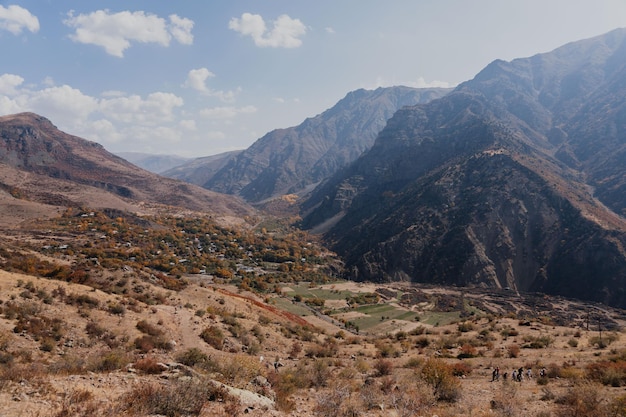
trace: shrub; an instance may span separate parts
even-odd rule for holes
[[[387,397],[389,405],[395,412],[398,417],[409,417],[422,415],[435,405],[436,400],[432,388],[422,381],[408,381],[401,383],[402,388],[397,390],[392,390]]]
[[[221,372],[228,384],[241,387],[242,388],[257,376],[265,374],[266,369],[262,363],[256,358],[241,354],[238,354],[231,357],[221,368]]]
[[[165,370],[162,364],[158,363],[154,358],[150,357],[146,357],[135,362],[134,367],[136,369],[147,374],[159,374]]]
[[[187,366],[192,367],[196,365],[206,363],[209,361],[209,357],[198,348],[192,348],[180,353],[176,358],[177,361]]]
[[[122,316],[125,314],[126,310],[124,306],[118,303],[114,303],[110,305],[109,305],[108,309],[109,313]]]
[[[455,376],[460,377],[469,375],[472,371],[472,367],[468,364],[464,362],[458,362],[451,365],[452,369],[452,374]]]
[[[421,336],[417,338],[415,343],[416,347],[420,348],[424,348],[428,347],[430,343],[430,339],[426,336]]]
[[[472,322],[465,321],[467,322],[458,323],[457,327],[459,332],[463,332],[461,333],[468,332],[474,330],[474,326]]]
[[[542,335],[544,336],[530,337],[525,338],[525,343],[524,348],[540,349],[549,347],[553,342],[553,338],[547,335]]]
[[[472,358],[477,356],[477,352],[476,348],[471,345],[466,343],[461,347],[458,356],[457,354],[457,358],[461,359],[468,358]]]
[[[409,358],[403,367],[408,368],[418,368],[422,366],[424,362],[423,358],[416,356],[412,356],[414,357]]]
[[[390,375],[393,369],[393,365],[391,361],[381,358],[380,358],[375,362],[374,367],[375,371],[376,369],[376,376],[383,376]]]
[[[223,348],[224,338],[223,332],[218,328],[214,326],[210,326],[201,331],[200,337],[208,344],[214,348],[220,350]]]
[[[173,348],[172,344],[163,337],[161,336],[156,336],[144,335],[135,339],[134,344],[135,348],[144,353],[150,352],[154,349],[160,349],[168,351]]]
[[[511,344],[507,346],[507,352],[509,357],[512,358],[517,358],[519,355],[520,351],[520,347],[516,344]]]
[[[577,416],[594,417],[601,417],[609,415],[609,411],[599,387],[592,383],[586,382],[580,382],[567,390],[564,395],[556,399],[557,404],[561,405],[557,412],[557,416],[562,417],[573,417]]]
[[[149,323],[145,320],[141,320],[136,324],[136,328],[141,332],[151,336],[159,336],[163,335],[163,331],[157,327]]]
[[[144,383],[135,385],[123,398],[123,410],[133,415],[195,416],[200,415],[206,401],[233,401],[224,389],[208,382],[193,379],[188,381],[179,381],[172,384],[164,385],[153,383]]]
[[[113,350],[102,355],[98,355],[92,363],[87,368],[92,371],[103,372],[108,372],[120,369],[124,367],[130,363],[130,359],[126,353],[120,350]]]
[[[452,369],[447,363],[440,359],[434,358],[429,358],[421,369],[421,378],[430,385],[433,389],[435,397],[438,401],[454,402],[457,401],[461,393],[459,381],[453,376]]]
[[[586,373],[588,378],[594,381],[600,382],[605,385],[609,385],[614,387],[618,387],[626,384],[626,362],[619,360],[617,361],[603,361],[589,364],[586,369]]]

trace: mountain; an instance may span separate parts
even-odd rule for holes
[[[219,154],[191,159],[179,165],[162,172],[162,175],[171,178],[177,179],[201,186],[208,181],[231,160],[243,151],[232,151]]]
[[[315,117],[307,119],[300,126],[275,130],[265,135],[244,151],[227,161],[225,165],[204,183],[194,182],[208,189],[224,193],[238,195],[250,202],[257,202],[280,195],[298,193],[311,188],[318,183],[354,160],[372,145],[377,134],[396,110],[404,106],[430,101],[446,94],[449,89],[417,89],[406,87],[389,87],[370,91],[361,89],[350,93],[330,109]]]
[[[15,207],[15,211],[3,209],[3,215],[10,217],[21,211],[31,211],[35,214],[43,212],[44,208],[84,206],[94,208],[114,208],[137,212],[145,212],[151,209],[169,206],[221,216],[243,217],[254,213],[253,209],[236,197],[223,195],[186,183],[158,176],[135,166],[123,159],[108,152],[100,145],[60,131],[47,119],[32,113],[23,113],[0,117],[0,203],[5,207]]]
[[[621,215],[626,212],[626,152],[626,30],[620,29],[602,36],[565,45],[549,53],[507,62],[498,60],[440,100],[399,110],[389,121],[368,152],[317,189],[303,205],[303,226],[325,234],[326,241],[345,259],[348,278],[375,281],[405,280],[419,282],[496,287],[563,295],[626,307],[626,221]]]
[[[192,159],[174,155],[158,155],[135,152],[118,152],[116,155],[126,160],[139,167],[154,173],[160,174],[173,168],[185,164]]]

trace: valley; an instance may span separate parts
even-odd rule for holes
[[[360,283],[338,280],[339,260],[312,237],[276,220],[247,227],[219,225],[212,220],[190,216],[138,217],[120,211],[68,210],[58,218],[22,224],[2,231],[6,238],[0,246],[0,343],[0,403],[9,415],[63,416],[166,415],[228,416],[237,415],[371,416],[452,415],[565,415],[591,396],[599,416],[611,410],[622,410],[626,342],[622,333],[626,318],[622,310],[538,294],[516,294],[510,290],[447,287],[406,283]],[[521,382],[490,380],[494,367],[510,372],[521,366],[535,376]]]

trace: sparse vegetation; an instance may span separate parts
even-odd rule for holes
[[[20,381],[34,387],[54,404],[49,415],[137,415],[143,413],[170,415],[238,415],[245,407],[229,389],[242,389],[275,401],[272,407],[286,414],[300,407],[318,415],[355,416],[375,415],[392,410],[399,416],[426,415],[477,415],[516,416],[512,402],[524,401],[532,411],[530,399],[543,403],[532,416],[549,409],[552,416],[572,415],[574,393],[567,393],[570,386],[588,383],[607,398],[599,407],[616,415],[625,401],[608,390],[626,386],[620,329],[608,317],[602,321],[602,331],[585,329],[586,310],[553,317],[516,301],[516,312],[506,310],[510,304],[493,297],[489,305],[481,303],[485,294],[464,293],[462,303],[455,289],[425,289],[420,287],[329,282],[320,252],[315,264],[299,265],[296,256],[319,250],[306,236],[275,233],[214,228],[211,222],[152,218],[159,228],[136,227],[129,221],[95,214],[90,226],[79,210],[56,223],[57,231],[85,224],[112,238],[62,250],[54,243],[40,259],[36,250],[19,245],[0,253],[0,263],[13,256],[12,267],[30,270],[33,278],[21,275],[3,289],[0,305],[4,333],[0,333],[0,393],[18,392],[30,396]],[[512,369],[533,369],[533,379],[511,382]],[[100,391],[86,391],[74,382],[84,380],[100,386],[109,396],[104,403]],[[53,377],[72,387],[60,395],[46,381]],[[285,249],[279,255],[257,256],[270,245]],[[477,389],[494,394],[483,399],[468,394]],[[501,367],[500,379],[490,383],[493,367]],[[113,397],[113,387],[125,387],[123,396]],[[298,252],[286,250],[295,241],[302,245]],[[188,400],[191,393],[208,397]],[[190,269],[189,262],[205,261]],[[601,315],[594,315],[594,323],[601,322]],[[126,384],[132,378],[142,383]],[[534,392],[544,392],[541,400]]]

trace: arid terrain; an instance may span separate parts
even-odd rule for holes
[[[316,285],[303,283],[282,286],[280,293],[257,294],[232,286],[224,280],[201,275],[187,276],[187,287],[174,291],[134,278],[133,270],[123,269],[112,275],[151,296],[148,304],[122,293],[105,292],[86,285],[0,271],[1,315],[0,372],[0,401],[4,416],[109,416],[118,415],[217,416],[247,415],[280,416],[432,416],[515,416],[624,415],[625,343],[621,330],[625,320],[621,311],[545,297],[400,285],[367,285],[344,282]],[[511,373],[521,367],[526,375],[521,382],[511,382]],[[492,382],[492,371],[500,368],[500,380]]]

